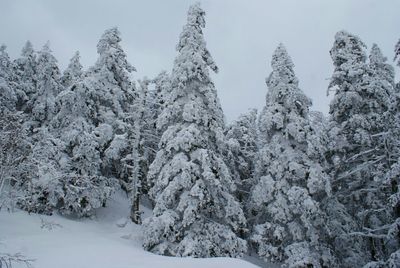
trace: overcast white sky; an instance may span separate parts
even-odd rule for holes
[[[295,70],[300,81],[301,88],[313,101],[313,109],[327,113],[330,98],[325,95],[328,81],[333,69],[329,53],[336,32],[343,29],[359,35],[369,48],[374,42],[378,44],[391,62],[394,45],[400,37],[400,0],[282,0],[278,1],[262,0],[203,0],[202,5],[207,14],[205,34],[208,47],[220,69],[214,79],[222,105],[228,120],[233,120],[241,113],[252,107],[261,108],[264,104],[266,91],[265,78],[271,70],[270,65],[271,54],[280,42],[284,43],[296,66]],[[0,0],[0,43],[7,44],[10,55],[14,58],[18,56],[25,41],[30,40],[38,50],[49,39],[52,49],[63,69],[75,51],[80,50],[84,67],[92,65],[96,59],[96,44],[103,31],[108,28],[115,26],[119,27],[123,40],[122,45],[128,55],[128,59],[139,71],[133,75],[136,80],[144,76],[153,77],[161,70],[171,70],[179,34],[186,20],[186,13],[189,5],[195,1],[173,0],[114,0],[110,1],[100,0],[85,1],[80,0],[57,1],[53,0]]]

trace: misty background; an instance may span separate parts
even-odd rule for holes
[[[265,79],[271,71],[270,62],[273,51],[280,42],[284,43],[295,64],[295,70],[300,82],[300,87],[313,101],[313,109],[328,113],[330,97],[326,94],[329,81],[333,68],[329,53],[336,32],[343,29],[359,36],[370,49],[373,43],[377,43],[391,63],[394,55],[394,45],[400,37],[400,0],[337,0],[333,1],[309,0],[302,1],[292,0],[275,1],[265,0],[238,1],[234,0],[205,0],[200,2],[207,13],[205,35],[207,45],[220,70],[213,78],[223,108],[228,121],[234,120],[238,115],[253,107],[260,109],[264,106],[266,90]],[[81,61],[85,68],[91,66],[97,58],[96,45],[104,30],[114,26],[118,27],[122,35],[122,47],[127,53],[129,62],[139,70],[131,77],[136,80],[145,77],[153,78],[162,70],[171,71],[176,53],[175,49],[179,35],[186,20],[187,8],[195,1],[174,0],[142,1],[116,0],[112,1],[100,0],[87,1],[77,0],[62,1],[46,0],[0,0],[0,42],[7,45],[7,50],[12,58],[18,57],[24,43],[29,39],[38,51],[48,40],[63,72],[75,50],[79,50],[81,54]]]

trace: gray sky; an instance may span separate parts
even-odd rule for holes
[[[296,66],[295,70],[303,90],[313,101],[313,109],[327,113],[330,98],[326,96],[326,88],[333,69],[329,53],[336,32],[343,29],[359,35],[369,48],[374,42],[378,44],[391,62],[394,45],[400,37],[400,0],[284,0],[280,1],[260,0],[203,0],[202,5],[207,14],[205,34],[208,47],[220,69],[214,80],[225,113],[229,122],[252,107],[261,108],[264,104],[266,91],[265,78],[271,70],[270,61],[273,51],[280,42],[284,43]],[[0,43],[7,44],[10,55],[14,58],[18,56],[25,41],[30,40],[38,50],[49,39],[52,49],[63,69],[76,49],[80,50],[84,67],[92,65],[96,59],[96,44],[103,31],[117,25],[122,34],[122,46],[127,53],[129,61],[138,69],[133,78],[139,79],[144,76],[153,77],[161,70],[171,70],[179,34],[186,20],[187,7],[194,1],[174,0],[153,0],[143,1],[114,0],[110,1],[100,0],[87,1],[79,0],[58,1],[52,0],[0,0]]]

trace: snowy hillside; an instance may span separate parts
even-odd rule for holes
[[[129,211],[128,202],[120,195],[114,195],[107,208],[100,209],[95,219],[85,219],[75,220],[56,215],[52,216],[46,216],[34,214],[30,215],[26,212],[18,211],[14,213],[0,211],[0,242],[1,252],[12,253],[20,252],[27,257],[36,260],[33,264],[35,268],[89,268],[93,267],[100,268],[142,268],[158,267],[163,268],[213,267],[248,268],[257,266],[239,259],[227,258],[218,258],[202,259],[166,257],[153,254],[143,250],[140,226],[133,224],[124,217]],[[26,267],[21,264],[14,264],[13,268]],[[145,215],[149,215],[150,211],[146,211]]]

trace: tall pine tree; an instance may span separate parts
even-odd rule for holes
[[[149,172],[149,180],[155,183],[149,193],[155,202],[153,216],[146,220],[144,234],[144,248],[159,254],[177,256],[209,257],[214,256],[239,256],[246,251],[246,243],[234,233],[246,224],[243,212],[233,195],[236,186],[222,157],[224,119],[216,91],[210,77],[209,70],[217,71],[217,67],[205,45],[202,29],[205,25],[205,13],[198,4],[194,4],[188,11],[187,23],[184,27],[177,46],[178,54],[175,60],[171,81],[171,92],[158,123],[161,129],[166,129],[161,138],[158,152]]]
[[[384,151],[384,139],[388,124],[385,117],[390,105],[390,95],[393,91],[393,70],[386,63],[378,47],[374,45],[371,52],[369,65],[366,61],[365,45],[357,36],[341,31],[336,34],[334,45],[330,52],[335,68],[329,87],[334,90],[335,94],[330,106],[331,121],[334,127],[331,135],[337,137],[337,142],[333,144],[332,151],[328,154],[332,165],[333,187],[335,196],[351,216],[353,223],[346,233],[341,234],[343,241],[348,240],[347,236],[352,236],[353,243],[347,242],[342,247],[343,266],[349,267],[362,264],[369,260],[377,260],[384,256],[385,247],[381,238],[371,234],[365,234],[365,230],[384,225],[387,218],[387,212],[383,209],[387,187],[382,184],[382,174],[388,166]]]
[[[332,267],[336,264],[331,251],[326,241],[329,233],[325,226],[326,217],[320,206],[320,201],[330,194],[330,187],[329,180],[322,167],[308,155],[308,142],[311,131],[308,115],[311,101],[298,87],[298,81],[293,70],[294,66],[284,46],[280,44],[272,56],[272,72],[266,81],[269,89],[266,98],[266,105],[260,115],[259,123],[261,148],[257,156],[255,177],[257,181],[251,192],[250,206],[253,216],[250,221],[254,224],[251,240],[255,245],[258,253],[262,258],[278,262],[283,262],[289,267]]]
[[[383,134],[383,141],[380,147],[381,155],[385,156],[386,165],[381,165],[377,178],[386,191],[386,199],[378,200],[382,202],[381,209],[388,214],[385,223],[371,229],[367,229],[367,235],[382,239],[384,246],[383,254],[373,261],[369,263],[365,266],[369,268],[392,267],[397,267],[400,262],[400,178],[400,145],[399,141],[400,133],[400,96],[399,91],[395,89],[390,96],[391,103],[388,110],[385,115],[385,118],[388,128],[387,132]],[[389,64],[385,62],[386,59],[379,53],[373,53],[378,55],[374,61],[372,58],[372,52],[370,58],[370,63],[376,62],[374,70],[377,77],[377,82],[383,87],[387,88],[391,85],[394,85],[394,70]],[[395,61],[400,52],[400,41],[396,46],[395,50],[396,54]],[[378,216],[382,214],[379,210],[375,210],[374,215]]]

